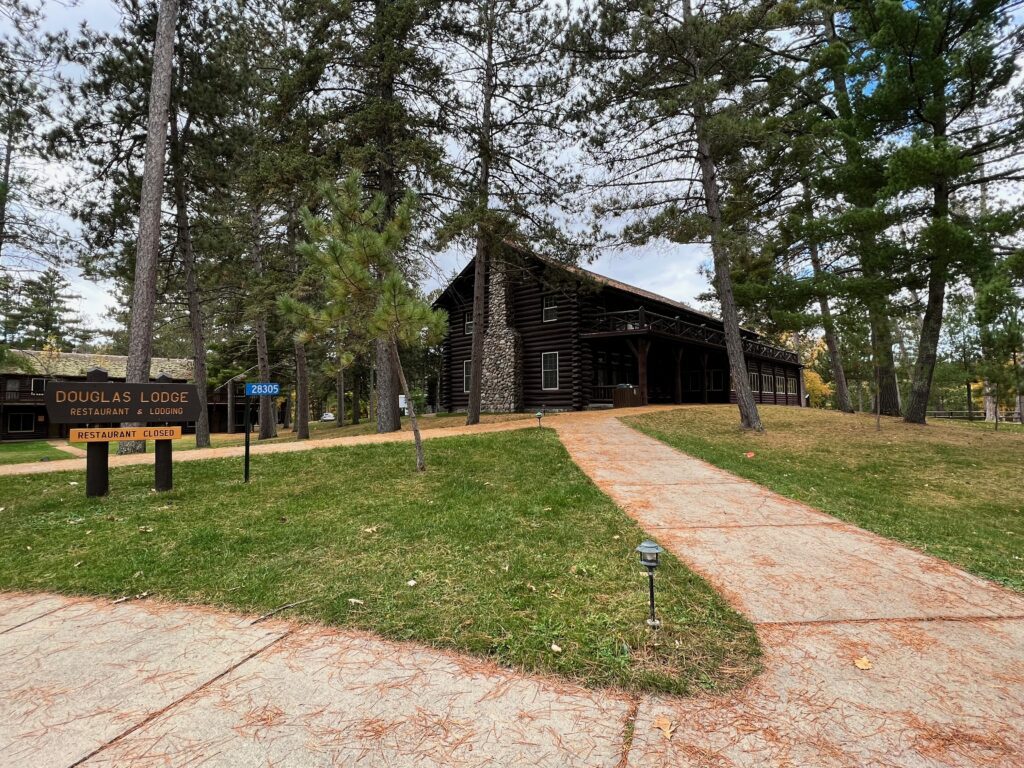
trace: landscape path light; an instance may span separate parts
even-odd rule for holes
[[[646,624],[652,629],[658,629],[662,623],[657,619],[655,609],[655,598],[654,571],[659,566],[660,555],[664,550],[656,543],[650,540],[645,540],[634,550],[639,553],[641,564],[647,569],[649,582],[649,617]]]
[[[542,411],[538,411],[535,415],[537,419],[538,428],[542,427],[541,426],[541,421],[544,415]]]

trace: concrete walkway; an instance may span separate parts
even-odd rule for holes
[[[613,768],[623,761],[625,725],[636,704],[628,698],[526,676],[478,660],[381,639],[362,633],[270,620],[262,622],[209,610],[149,602],[123,603],[36,595],[0,594],[0,767],[24,768],[209,766],[219,768],[362,766],[607,766]]]
[[[734,696],[685,699],[644,699],[640,706],[628,766],[899,766],[1024,766],[1024,598],[935,559],[842,522],[678,452],[611,419],[585,424],[566,422],[555,425],[572,457],[595,482],[662,544],[704,576],[739,610],[755,622],[766,654],[764,674]],[[662,715],[678,725],[668,741],[651,724]],[[865,658],[871,669],[860,669],[855,662]]]

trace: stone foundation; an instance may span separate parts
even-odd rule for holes
[[[520,411],[522,404],[522,383],[519,362],[521,354],[521,341],[519,333],[510,325],[510,298],[508,294],[508,279],[503,265],[494,262],[490,268],[488,302],[488,322],[484,336],[484,347],[482,377],[481,410],[485,412],[506,413]]]

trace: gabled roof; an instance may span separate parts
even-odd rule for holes
[[[126,378],[127,356],[67,352],[11,349],[8,353],[8,359],[0,368],[0,374],[33,373],[56,377],[84,377],[88,370],[96,367],[105,369],[112,380]],[[170,358],[152,358],[150,374],[153,378],[164,372],[176,380],[192,380],[194,373],[194,363],[192,359]]]

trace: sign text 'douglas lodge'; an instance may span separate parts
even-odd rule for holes
[[[46,406],[51,422],[62,424],[85,424],[131,422],[160,422],[179,423],[195,421],[200,413],[197,390],[194,384],[133,384],[113,382],[72,382],[50,381],[46,391]]]

